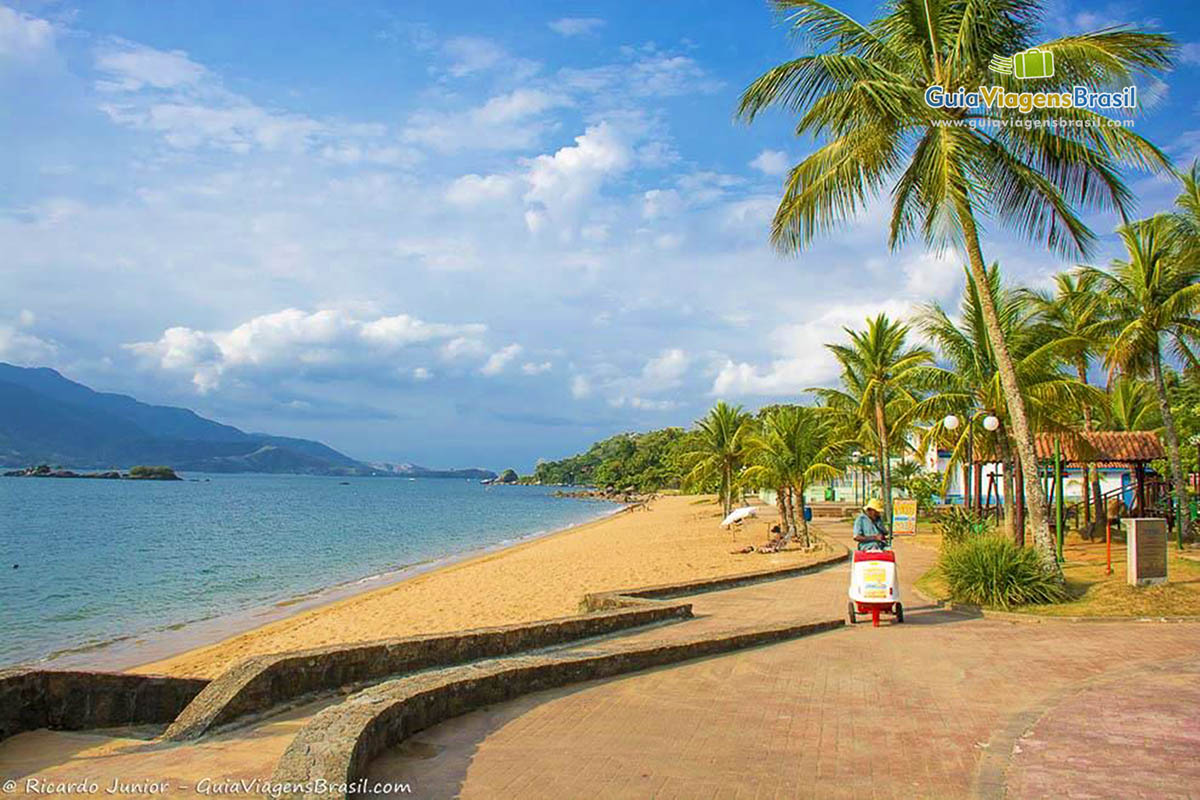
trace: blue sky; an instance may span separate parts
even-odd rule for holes
[[[0,361],[51,366],[97,388],[188,407],[246,429],[314,437],[363,459],[529,469],[538,457],[559,458],[613,432],[689,424],[719,397],[753,406],[789,398],[836,375],[822,344],[879,310],[902,315],[929,298],[952,302],[961,285],[961,261],[955,253],[887,252],[882,204],[795,259],[773,254],[765,239],[784,170],[813,148],[776,115],[747,128],[731,119],[740,90],[762,70],[796,52],[763,2],[482,3],[30,2],[0,7]],[[1179,67],[1149,93],[1159,97],[1136,126],[1183,165],[1200,155],[1200,25],[1186,2],[1048,2],[1047,36],[1130,22],[1171,32],[1182,45]],[[1064,263],[999,231],[988,232],[984,249],[1010,279],[1039,284]],[[1163,177],[1131,175],[1145,214],[1169,206],[1176,189]],[[865,19],[875,4],[849,1],[838,5]],[[1117,220],[1095,215],[1089,223],[1107,237]],[[1096,260],[1112,255],[1110,237]]]

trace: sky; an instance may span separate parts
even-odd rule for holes
[[[963,281],[958,253],[886,248],[886,197],[800,255],[780,256],[767,242],[784,172],[817,145],[796,137],[785,114],[769,114],[750,127],[733,119],[738,95],[756,75],[803,49],[759,0],[624,2],[242,2],[93,0],[0,5],[0,361],[54,368],[97,389],[188,408],[247,430],[318,439],[362,460],[529,470],[539,458],[561,458],[615,432],[689,425],[719,398],[755,407],[801,399],[805,389],[837,379],[825,344],[879,311],[902,317],[924,302],[955,303]],[[1176,69],[1142,92],[1153,99],[1135,126],[1183,166],[1200,156],[1200,23],[1186,2],[1047,2],[1046,37],[1128,22],[1173,34],[1181,45]],[[1038,286],[1069,264],[997,228],[988,227],[983,249],[1011,281]],[[1127,175],[1144,214],[1168,208],[1178,191],[1167,176]],[[1116,255],[1111,214],[1086,217],[1102,239],[1096,263]],[[858,0],[835,5],[867,20],[876,4]]]

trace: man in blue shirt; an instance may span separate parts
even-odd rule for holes
[[[883,505],[880,499],[872,498],[854,521],[853,537],[857,545],[857,549],[865,551],[886,549],[890,534],[882,520]]]

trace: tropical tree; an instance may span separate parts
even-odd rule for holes
[[[805,547],[811,547],[812,541],[808,523],[804,513],[806,488],[819,481],[830,480],[841,471],[835,462],[848,443],[837,438],[829,417],[812,408],[796,406],[779,406],[763,416],[761,430],[749,436],[748,448],[752,464],[745,470],[744,479],[751,484],[769,486],[776,489],[785,532],[790,535],[802,530]]]
[[[1075,85],[1106,91],[1168,68],[1174,42],[1166,35],[1118,27],[1039,42],[1041,2],[1029,0],[887,0],[879,17],[866,25],[817,0],[774,0],[774,5],[813,51],[768,70],[744,91],[737,114],[749,122],[771,106],[800,115],[796,135],[820,137],[824,143],[788,172],[770,236],[782,251],[794,252],[853,217],[885,189],[893,197],[889,242],[893,249],[916,237],[934,246],[963,246],[975,281],[986,284],[986,265],[980,239],[981,224],[989,219],[1065,256],[1085,255],[1095,239],[1075,209],[1079,206],[1128,213],[1133,197],[1119,175],[1120,166],[1151,170],[1167,168],[1167,158],[1145,139],[1086,108],[1032,109],[1028,114],[998,105],[967,108],[931,107],[926,90],[998,85],[1006,91],[1029,90],[1031,82],[989,71],[992,56],[1017,54],[1035,45],[1053,55],[1054,74],[1032,85],[1048,92],[1070,92]],[[1046,497],[1037,474],[1034,442],[1015,365],[994,306],[985,292],[982,309],[1024,472],[1032,526],[1039,532],[1047,526]],[[1053,551],[1044,548],[1040,555],[1047,568],[1058,571]],[[1009,124],[1052,117],[1070,125]]]
[[[1154,389],[1150,384],[1143,381],[1122,376],[1117,378],[1109,385],[1105,404],[1102,408],[1102,422],[1106,430],[1121,431],[1159,431],[1163,426],[1160,408]]]
[[[739,474],[747,456],[747,441],[753,430],[752,418],[739,406],[732,406],[720,400],[706,416],[696,421],[696,431],[698,435],[691,444],[692,448],[683,455],[682,460],[689,470],[685,478],[685,483],[694,485],[715,480],[718,485],[721,504],[726,517],[732,509],[734,492]]]
[[[997,355],[991,344],[985,312],[985,297],[996,310],[1001,332],[1008,343],[1030,417],[1043,430],[1069,431],[1069,419],[1063,419],[1062,410],[1098,403],[1098,392],[1061,371],[1060,364],[1071,361],[1089,342],[1082,337],[1050,336],[1047,329],[1037,324],[1037,312],[1025,293],[1003,287],[997,264],[988,269],[984,292],[968,270],[956,319],[935,302],[924,307],[916,320],[922,332],[935,345],[944,364],[930,381],[937,388],[914,409],[915,416],[936,421],[930,430],[932,440],[941,440],[946,433],[942,420],[948,414],[959,415],[967,422],[953,434],[951,464],[964,462],[968,443],[973,440],[981,451],[987,451],[1004,463],[1005,497],[1014,498],[1019,492],[1014,483],[1013,418],[1001,377]],[[1034,526],[1033,534],[1039,549],[1055,547],[1047,526]],[[989,433],[980,425],[987,412],[996,414],[1003,424],[995,433]],[[1025,533],[1017,529],[1013,534],[1019,542]]]
[[[1103,319],[1102,297],[1095,291],[1095,281],[1093,276],[1061,271],[1054,278],[1054,291],[1023,290],[1037,312],[1043,333],[1048,340],[1073,340],[1079,343],[1073,350],[1069,360],[1080,383],[1088,385],[1088,365],[1098,356],[1101,343],[1098,333]],[[1087,483],[1090,487],[1091,503],[1084,503],[1085,526],[1091,527],[1091,506],[1096,508],[1096,521],[1102,524],[1105,510],[1102,506],[1102,493],[1097,466],[1093,463],[1088,465]],[[1093,431],[1092,406],[1090,397],[1079,409],[1085,431]]]
[[[1119,371],[1130,378],[1150,374],[1156,394],[1167,442],[1169,464],[1180,514],[1179,543],[1182,548],[1183,526],[1182,515],[1187,508],[1187,486],[1180,459],[1179,439],[1164,380],[1164,359],[1168,351],[1178,359],[1197,367],[1197,362],[1192,346],[1200,335],[1200,323],[1195,316],[1200,304],[1200,263],[1187,256],[1175,220],[1164,214],[1119,228],[1118,232],[1127,252],[1126,259],[1113,261],[1108,272],[1093,268],[1084,268],[1083,273],[1092,276],[1099,290],[1105,295],[1108,318],[1105,331],[1111,343],[1105,354],[1105,363],[1111,372]]]
[[[890,523],[892,517],[892,489],[890,456],[895,446],[905,447],[905,442],[895,440],[894,433],[911,419],[909,413],[918,401],[922,381],[933,361],[933,355],[928,349],[908,345],[909,327],[881,314],[867,321],[867,327],[860,331],[845,328],[849,344],[826,344],[841,366],[843,390],[821,389],[812,390],[829,406],[849,412],[871,430],[878,449],[885,516]]]

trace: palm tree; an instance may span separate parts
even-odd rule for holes
[[[834,462],[847,443],[836,438],[829,418],[813,408],[796,406],[781,406],[764,415],[761,430],[751,436],[748,443],[752,464],[744,473],[745,481],[774,487],[784,499],[780,501],[784,519],[784,530],[790,534],[802,529],[805,547],[811,547],[812,543],[808,522],[804,514],[806,488],[814,482],[833,479],[840,471]]]
[[[1173,43],[1169,36],[1121,27],[1037,42],[1042,5],[1036,0],[888,0],[880,17],[865,25],[817,0],[773,0],[774,6],[814,50],[766,71],[744,91],[737,114],[748,122],[775,105],[800,116],[797,135],[823,137],[824,143],[789,171],[770,235],[776,247],[794,253],[855,215],[884,189],[893,195],[889,245],[895,249],[916,236],[936,246],[962,245],[977,284],[986,283],[986,265],[980,241],[980,221],[987,217],[1069,257],[1088,253],[1095,237],[1076,212],[1076,206],[1128,213],[1133,198],[1117,172],[1122,165],[1155,171],[1167,167],[1166,156],[1127,127],[1113,127],[1093,111],[1078,108],[1034,110],[1027,114],[999,107],[932,108],[926,100],[926,90],[998,85],[1010,92],[1030,87],[988,70],[992,56],[1014,54],[1036,45],[1054,55],[1054,75],[1036,82],[1039,90],[1062,93],[1077,85],[1102,90],[1130,84],[1135,77],[1168,69]],[[1034,530],[1047,527],[1046,498],[1037,474],[1034,444],[1015,366],[994,305],[984,293],[983,314],[1011,419],[1011,428],[1023,467]],[[1078,121],[1081,127],[1008,125],[1015,119],[1050,119]],[[1048,568],[1058,570],[1053,553],[1045,549],[1040,555]]]
[[[1071,360],[1089,341],[1080,337],[1054,336],[1037,324],[1036,310],[1025,293],[1003,287],[997,264],[987,270],[986,291],[981,291],[972,274],[968,271],[956,321],[937,303],[928,304],[919,314],[917,324],[928,339],[935,344],[946,366],[930,378],[935,391],[914,409],[915,416],[936,421],[929,433],[931,440],[942,440],[946,432],[941,420],[948,414],[957,414],[966,421],[952,440],[951,465],[964,462],[968,442],[973,438],[979,451],[989,451],[1004,463],[1005,497],[1014,498],[1018,492],[1013,482],[1012,414],[1002,382],[996,354],[990,344],[984,308],[986,297],[996,309],[1001,331],[1009,346],[1029,414],[1041,430],[1067,430],[1069,421],[1062,419],[1062,410],[1098,402],[1098,391],[1061,372],[1060,363]],[[1054,548],[1048,526],[1034,526],[1033,535],[1038,548]],[[980,426],[985,412],[997,414],[1003,425],[992,435]],[[1014,535],[1020,542],[1025,532],[1015,529]]]
[[[738,476],[747,455],[746,443],[753,429],[752,418],[739,406],[731,406],[720,400],[706,416],[696,421],[698,437],[692,449],[684,454],[683,461],[689,471],[685,479],[687,483],[694,485],[715,480],[718,484],[721,503],[726,517],[732,509],[733,496]]]
[[[1111,373],[1118,370],[1126,376],[1136,378],[1149,373],[1152,379],[1166,436],[1169,462],[1180,515],[1187,510],[1187,486],[1181,463],[1178,434],[1169,402],[1163,373],[1164,347],[1169,347],[1173,355],[1194,367],[1198,363],[1190,345],[1200,336],[1200,323],[1195,316],[1200,306],[1200,264],[1186,252],[1188,247],[1178,234],[1177,221],[1164,214],[1119,228],[1118,232],[1127,251],[1127,260],[1114,260],[1108,272],[1084,267],[1083,273],[1092,276],[1106,300],[1106,331],[1111,342],[1105,354],[1105,363]],[[1184,527],[1181,515],[1178,533],[1181,548]]]
[[[1105,429],[1115,431],[1160,431],[1163,426],[1161,413],[1154,388],[1146,382],[1122,376],[1112,382],[1108,388],[1107,401],[1102,410]]]
[[[1033,305],[1049,339],[1074,339],[1081,343],[1070,360],[1080,383],[1088,385],[1087,370],[1099,347],[1098,329],[1103,320],[1102,298],[1095,290],[1095,280],[1091,276],[1060,272],[1054,276],[1055,291],[1024,290],[1024,294]],[[1094,463],[1088,465],[1088,483],[1091,488],[1091,502],[1084,502],[1085,524],[1090,529],[1092,504],[1096,509],[1097,522],[1102,524],[1101,516],[1106,512],[1102,507],[1100,478],[1096,467]],[[1090,402],[1084,402],[1080,409],[1085,432],[1094,430]]]
[[[851,410],[871,431],[878,448],[885,517],[889,524],[892,518],[891,473],[890,456],[895,446],[905,447],[904,441],[897,442],[893,434],[906,423],[908,410],[916,404],[922,379],[933,361],[932,353],[924,347],[910,347],[907,342],[909,327],[882,314],[867,321],[865,330],[844,329],[850,340],[849,345],[826,344],[841,366],[844,391],[825,389],[812,390],[830,406]]]

